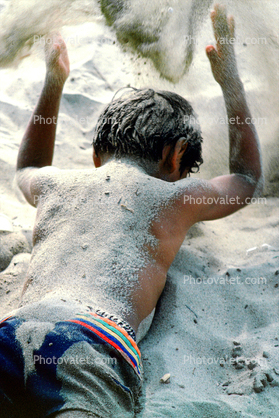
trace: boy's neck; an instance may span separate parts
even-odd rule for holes
[[[104,156],[106,157],[102,157],[102,163],[101,167],[105,167],[111,166],[117,164],[117,165],[122,164],[139,170],[150,176],[154,177],[158,177],[159,171],[158,163],[152,161],[146,160],[139,158],[127,156],[123,157],[116,158],[115,156]]]

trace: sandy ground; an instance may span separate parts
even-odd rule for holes
[[[225,219],[196,225],[190,231],[170,270],[166,288],[159,303],[152,327],[140,346],[142,352],[145,371],[144,389],[145,393],[143,418],[173,417],[178,418],[276,417],[279,413],[279,320],[278,303],[279,281],[279,212],[277,155],[279,155],[277,135],[278,127],[278,80],[269,69],[266,59],[255,68],[255,45],[237,47],[240,72],[246,88],[253,115],[266,118],[265,123],[257,121],[264,155],[264,168],[267,180],[265,192],[266,198]],[[94,124],[100,110],[118,88],[130,84],[137,87],[148,86],[176,91],[190,99],[200,118],[204,136],[204,157],[206,161],[200,175],[207,177],[227,172],[227,126],[220,120],[225,116],[220,89],[213,81],[203,47],[211,39],[209,18],[205,23],[195,58],[188,74],[175,86],[159,77],[150,61],[138,57],[120,47],[112,30],[105,26],[104,18],[96,22],[64,29],[63,35],[67,38],[72,70],[64,90],[58,128],[54,164],[60,168],[89,168],[92,163],[91,141]],[[16,70],[1,70],[0,107],[0,213],[8,216],[13,225],[13,232],[2,232],[0,236],[0,285],[0,316],[11,310],[18,302],[31,251],[31,231],[36,211],[24,202],[14,182],[14,175],[18,146],[42,85],[44,74],[42,45],[38,45],[32,55],[22,62]],[[159,379],[166,373],[171,373],[170,383],[162,384]],[[0,216],[0,230],[5,221]]]

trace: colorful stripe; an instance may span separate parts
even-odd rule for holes
[[[0,324],[1,324],[11,318],[12,318],[12,315],[11,315],[7,317],[5,317],[5,318],[0,320]]]
[[[122,328],[113,321],[108,318],[105,318],[97,314],[93,313],[88,313],[91,315],[96,317],[110,325],[112,328],[116,329],[123,335],[128,339],[130,340],[132,345],[140,357],[141,357],[141,354],[139,349],[133,338],[130,336],[126,330]]]
[[[137,375],[142,379],[142,370],[141,355],[139,350],[135,342],[124,329],[119,326],[114,322],[108,319],[109,318],[104,318],[94,313],[86,313],[82,314],[77,314],[76,318],[66,322],[72,322],[83,326],[88,329],[95,334],[99,336],[102,340],[106,342],[115,348],[125,359],[133,368]]]
[[[117,334],[115,338],[119,338],[119,341],[122,342],[125,347],[130,353],[132,355],[136,355],[137,357],[137,353],[140,357],[140,353],[135,343],[134,343],[137,349],[137,350],[133,347],[129,339],[127,344],[123,338],[123,334],[119,328],[119,330],[115,327],[110,324],[106,323],[103,318],[98,320],[98,319],[85,314],[81,316],[85,321],[89,321],[92,325],[92,321],[99,329],[100,327],[100,332],[102,329],[106,335],[108,328],[114,334],[112,335]],[[127,338],[128,334],[126,333],[125,337]]]

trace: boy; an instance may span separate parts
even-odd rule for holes
[[[185,178],[201,164],[201,135],[192,109],[187,101],[174,93],[149,90],[137,90],[112,101],[99,118],[93,142],[94,170],[59,170],[50,167],[53,155],[56,123],[63,86],[69,74],[69,63],[66,48],[61,38],[56,37],[46,56],[47,72],[44,88],[20,146],[17,168],[19,185],[28,202],[37,207],[37,216],[33,235],[34,247],[25,285],[20,309],[2,321],[0,331],[0,402],[2,417],[56,417],[60,418],[97,417],[134,417],[141,386],[142,368],[136,337],[140,323],[152,313],[164,287],[168,270],[190,227],[196,222],[224,217],[245,206],[251,197],[262,188],[260,153],[257,137],[246,102],[243,87],[238,75],[232,40],[234,36],[234,20],[227,19],[224,7],[217,5],[211,15],[218,49],[210,45],[206,50],[214,76],[222,89],[229,119],[230,153],[230,174],[207,181]],[[35,123],[41,116],[54,122],[44,125]]]

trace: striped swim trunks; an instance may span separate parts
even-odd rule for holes
[[[133,417],[138,407],[143,373],[140,352],[135,341],[132,337],[133,331],[127,323],[125,329],[118,325],[121,320],[112,321],[110,316],[102,312],[102,316],[91,311],[78,313],[57,322],[48,321],[47,312],[44,321],[28,320],[22,317],[19,310],[15,315],[3,319],[0,323],[0,404],[1,418],[44,418],[61,411],[79,411],[90,412],[101,418]]]
[[[77,314],[75,319],[71,319],[67,321],[78,324],[86,328],[95,334],[105,342],[109,344],[116,349],[131,366],[140,379],[142,379],[142,369],[141,354],[133,338],[126,331],[111,320],[98,314],[89,312],[90,313]]]

